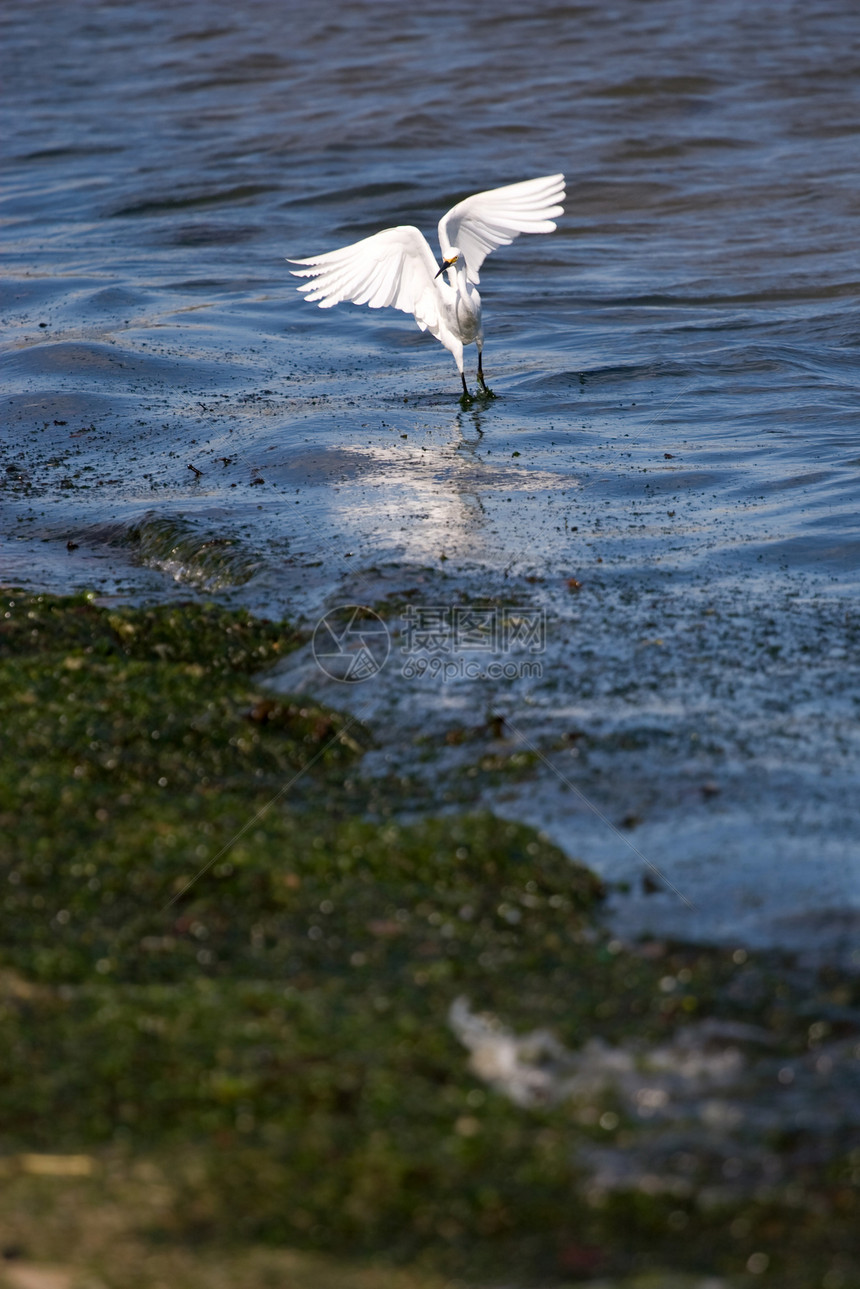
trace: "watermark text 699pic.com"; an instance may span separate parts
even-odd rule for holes
[[[540,679],[544,669],[539,657],[546,649],[546,611],[532,606],[410,605],[403,611],[400,652],[403,659],[400,673],[407,679],[437,679],[443,682],[459,679]]]
[[[406,679],[429,679],[433,680],[478,679],[507,680],[543,678],[543,666],[540,657],[546,646],[546,611],[532,606],[468,605],[408,605],[400,615],[401,675]],[[317,624],[312,641],[313,654],[319,667],[331,678],[344,683],[360,683],[371,679],[384,669],[391,654],[391,638],[387,624],[374,609],[358,605],[346,605],[328,611]]]

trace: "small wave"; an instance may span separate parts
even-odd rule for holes
[[[263,194],[277,190],[276,185],[246,184],[220,190],[190,192],[184,195],[170,196],[166,195],[129,203],[108,212],[108,217],[117,218],[156,215],[196,208],[244,202]]]
[[[179,357],[166,358],[129,349],[121,345],[75,341],[57,341],[28,345],[6,356],[4,362],[7,381],[20,381],[70,379],[79,385],[92,382],[103,388],[107,381],[125,385],[133,381],[146,381],[160,386],[166,384],[188,386],[198,382],[208,388],[219,369],[214,362],[204,364]]]
[[[262,567],[263,560],[235,538],[202,531],[190,522],[180,517],[160,517],[149,515],[136,525],[123,531],[120,540],[132,546],[136,563],[170,574],[175,582],[193,585],[208,591],[223,590],[246,585]]]

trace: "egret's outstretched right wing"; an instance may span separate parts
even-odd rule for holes
[[[468,281],[479,283],[479,269],[487,255],[497,247],[509,244],[519,233],[549,233],[557,227],[553,220],[563,213],[562,202],[565,196],[564,174],[542,177],[472,195],[454,206],[441,220],[438,227],[440,244],[444,259],[448,259],[452,247],[458,248],[466,263]]]
[[[439,295],[435,280],[437,266],[429,245],[419,230],[412,226],[399,226],[384,230],[352,245],[307,259],[288,261],[308,267],[291,271],[293,275],[310,279],[297,288],[308,299],[327,309],[342,301],[367,304],[373,309],[389,306],[414,315],[421,330],[433,329],[439,321]]]

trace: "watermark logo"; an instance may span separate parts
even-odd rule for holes
[[[372,610],[363,606],[350,605],[332,610],[321,618],[315,629],[312,641],[313,656],[321,670],[332,679],[347,683],[356,683],[368,680],[380,672],[387,660],[390,652],[390,639],[388,630],[382,619]]]
[[[402,674],[406,679],[421,678],[439,679],[444,682],[459,679],[511,680],[542,677],[542,663],[537,659],[546,646],[546,611],[532,606],[425,605],[408,607],[402,615]]]
[[[544,673],[540,657],[546,646],[546,611],[532,606],[466,605],[409,605],[400,616],[401,675],[406,679],[427,679],[443,681],[540,679]],[[329,678],[350,684],[369,680],[381,671],[390,656],[390,631],[380,616],[368,607],[351,605],[332,610],[319,621],[313,635],[312,648],[317,663]]]

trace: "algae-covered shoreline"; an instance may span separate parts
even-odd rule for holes
[[[0,799],[4,931],[0,967],[2,1221],[11,1275],[17,1262],[53,1262],[107,1286],[204,1283],[267,1284],[442,1283],[531,1285],[672,1275],[838,1289],[860,1283],[854,1250],[860,1146],[856,1093],[860,1000],[856,977],[800,970],[788,960],[664,943],[621,944],[600,926],[601,883],[532,829],[480,813],[404,819],[393,785],[362,776],[362,752],[386,736],[306,697],[267,693],[264,671],[299,643],[292,628],[212,605],[100,606],[90,595],[61,598],[7,590],[0,601],[3,742]],[[451,1023],[457,1005],[473,1029]]]

